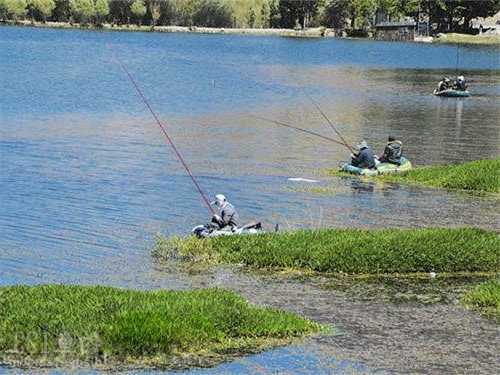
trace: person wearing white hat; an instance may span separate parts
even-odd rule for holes
[[[455,84],[455,88],[458,90],[464,91],[467,89],[466,80],[465,82],[465,77],[462,75],[461,75],[457,77]]]
[[[222,194],[215,195],[215,201],[211,203],[216,206],[219,210],[219,214],[215,214],[212,218],[212,223],[216,224],[220,229],[221,229],[227,226],[231,226],[233,228],[237,227],[239,223],[239,217],[237,212],[232,204],[228,202],[227,198]]]
[[[374,154],[371,148],[370,148],[364,139],[357,147],[359,151],[356,155],[351,154],[351,165],[355,167],[366,169],[371,169],[375,168],[375,161]]]

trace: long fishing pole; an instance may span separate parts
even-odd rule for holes
[[[290,128],[295,130],[301,132],[318,137],[320,138],[349,148],[350,147],[346,144],[334,139],[313,131],[297,127],[280,121],[278,121],[255,115],[248,115],[257,119],[258,119],[284,127]]]
[[[316,108],[322,116],[327,122],[334,131],[340,138],[342,141],[348,148],[353,154],[356,153],[351,145],[346,141],[342,135],[337,129],[333,123],[332,123],[328,117],[322,110],[318,103],[303,89],[302,90],[305,95],[306,95]]]
[[[137,92],[149,110],[165,137],[169,144],[172,148],[178,159],[188,174],[200,195],[203,201],[209,210],[212,215],[215,213],[207,197],[201,188],[195,177],[188,166],[181,154],[175,145],[172,139],[168,134],[165,127],[154,110],[153,109],[145,95],[143,93],[138,84],[129,71],[125,65],[119,57],[114,51],[111,45],[112,44],[108,44],[114,58],[125,72]]]

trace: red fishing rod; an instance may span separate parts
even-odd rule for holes
[[[191,179],[206,206],[212,215],[215,213],[207,197],[201,188],[195,177],[188,166],[181,154],[175,145],[172,139],[167,132],[165,127],[152,107],[136,81],[129,71],[126,66],[114,51],[111,45],[108,44],[114,58],[124,71],[133,85],[135,89],[149,110],[166,139],[168,143],[172,148],[178,159],[184,168]]]

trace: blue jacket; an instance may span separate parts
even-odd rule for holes
[[[364,168],[371,169],[375,168],[375,163],[374,154],[371,148],[367,147],[366,148],[362,148],[358,154],[356,156],[352,158],[351,164],[356,167],[360,168]]]

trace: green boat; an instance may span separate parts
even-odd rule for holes
[[[467,97],[471,96],[470,92],[466,90],[465,91],[459,90],[450,89],[439,91],[436,89],[433,94],[437,96],[446,97]]]
[[[401,165],[398,165],[390,163],[378,163],[374,169],[365,169],[356,167],[349,164],[345,164],[341,166],[341,170],[346,172],[358,175],[371,176],[381,175],[395,173],[400,173],[408,171],[412,169],[412,163],[407,159],[401,156]]]

